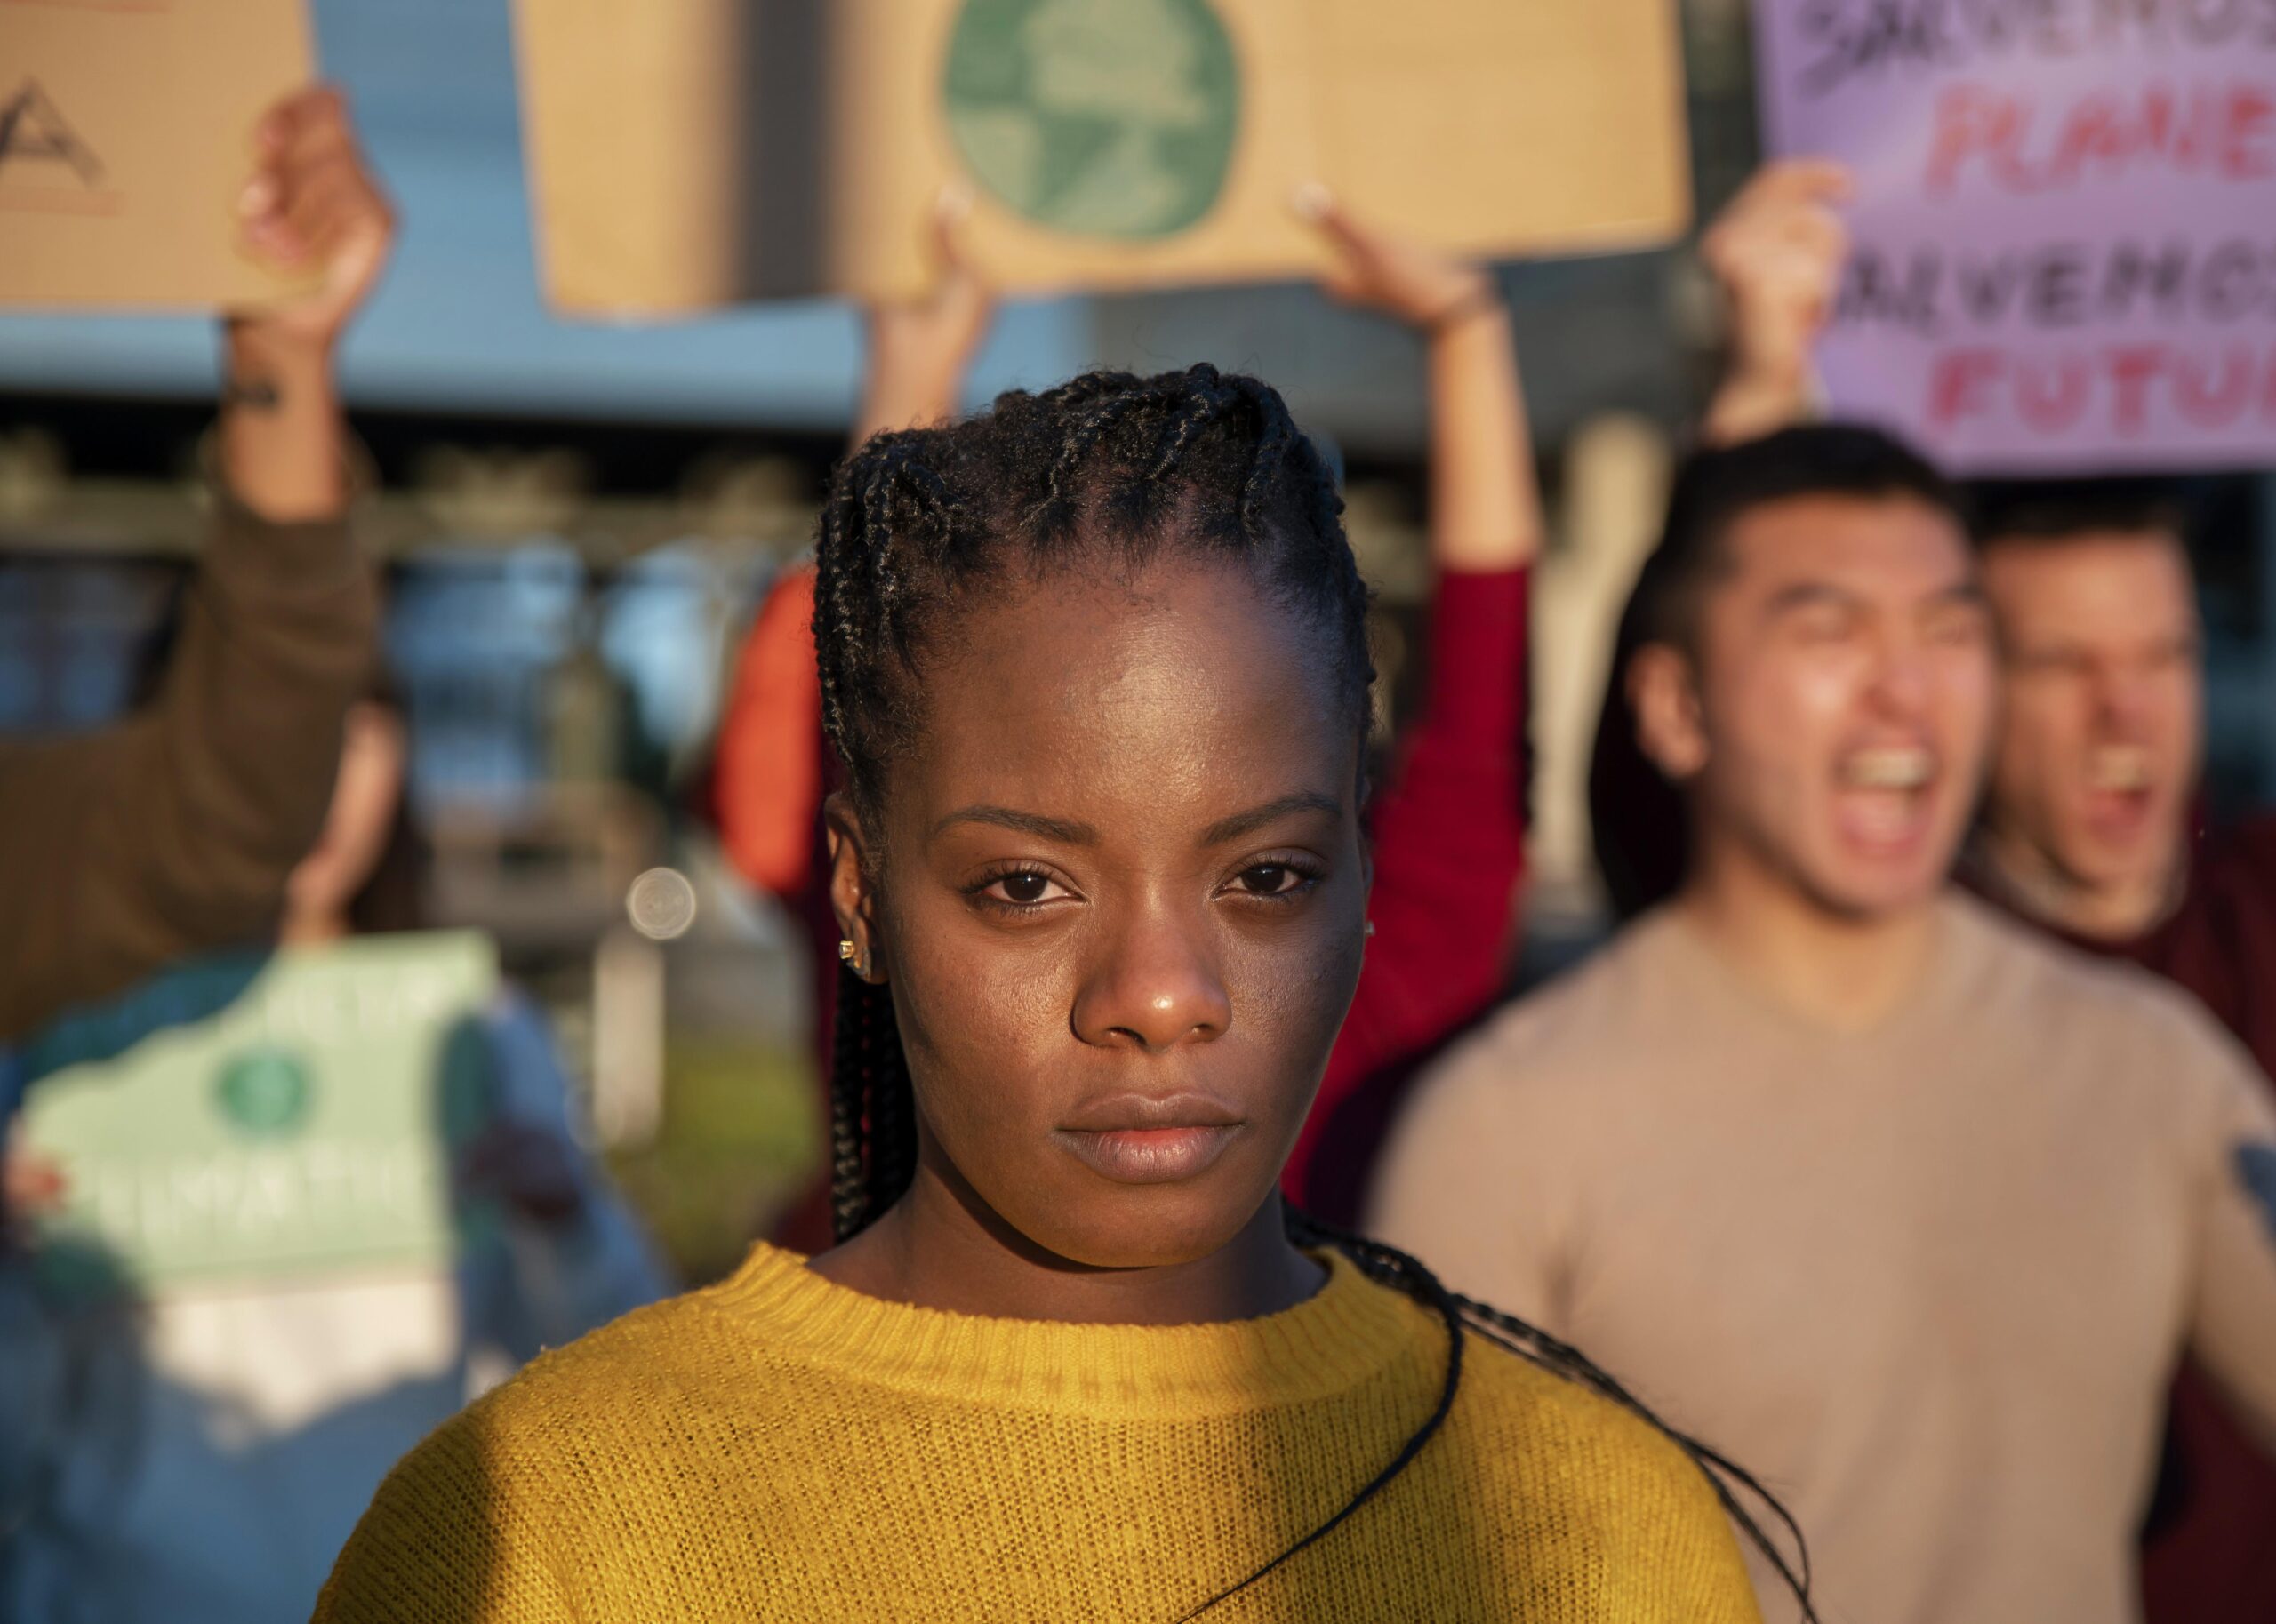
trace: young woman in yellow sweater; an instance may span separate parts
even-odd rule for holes
[[[827,726],[849,774],[828,811],[845,963],[833,1082],[837,1245],[810,1260],[762,1245],[728,1282],[630,1316],[538,1363],[436,1434],[397,1468],[344,1552],[317,1612],[321,1624],[639,1624],[677,1620],[1520,1620],[1537,1624],[1741,1624],[1758,1616],[1708,1452],[1668,1433],[1571,1349],[1448,1292],[1410,1258],[1305,1225],[1275,1188],[1360,972],[1370,870],[1361,825],[1369,687],[1365,603],[1329,472],[1269,387],[1201,366],[1150,379],[1096,373],[950,426],[879,436],[839,469],[822,521],[814,616]]]

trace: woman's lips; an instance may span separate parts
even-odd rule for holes
[[[1095,1130],[1062,1128],[1057,1131],[1058,1140],[1093,1171],[1115,1182],[1135,1184],[1171,1182],[1197,1176],[1215,1163],[1242,1128],[1238,1123],[1131,1127]]]
[[[1134,1184],[1170,1182],[1196,1176],[1213,1165],[1244,1125],[1242,1114],[1228,1102],[1199,1091],[1185,1091],[1164,1096],[1131,1092],[1094,1097],[1070,1112],[1056,1132],[1061,1142],[1094,1172],[1113,1181]]]

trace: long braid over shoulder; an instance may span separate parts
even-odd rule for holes
[[[1352,728],[1364,733],[1374,674],[1366,638],[1368,596],[1341,525],[1341,501],[1326,464],[1269,385],[1205,365],[1150,378],[1096,372],[1042,394],[1006,393],[981,415],[943,426],[876,436],[838,468],[822,513],[813,614],[824,727],[845,762],[847,791],[864,822],[875,827],[896,756],[922,726],[925,657],[950,635],[959,604],[1071,567],[1132,573],[1165,549],[1240,564],[1262,588],[1311,616],[1334,642]],[[1198,1617],[1327,1535],[1417,1457],[1453,1410],[1468,1338],[1477,1335],[1595,1390],[1665,1431],[1702,1468],[1726,1508],[1809,1609],[1806,1556],[1791,1519],[1751,1479],[1703,1445],[1674,1432],[1576,1351],[1528,1324],[1452,1293],[1414,1258],[1379,1244],[1326,1229],[1291,1212],[1290,1236],[1304,1246],[1340,1250],[1369,1276],[1431,1308],[1448,1326],[1449,1351],[1437,1405],[1396,1455],[1335,1514],[1286,1551],[1193,1609]],[[841,1241],[865,1228],[909,1188],[917,1164],[916,1104],[889,988],[842,971],[830,1092],[833,1211]],[[1743,1492],[1770,1507],[1798,1554],[1792,1564],[1741,1503]]]

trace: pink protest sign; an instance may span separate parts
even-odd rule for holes
[[[2276,0],[1757,0],[1757,27],[1768,141],[1776,153],[1839,158],[1855,172],[1852,259],[1819,360],[1833,410],[1892,424],[1960,470],[2026,473],[2246,466],[2276,460]]]

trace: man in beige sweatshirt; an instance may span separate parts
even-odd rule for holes
[[[1600,853],[1616,896],[1644,914],[1581,971],[1499,1016],[1425,1082],[1397,1133],[1374,1196],[1374,1228],[1469,1292],[1575,1342],[1669,1419],[1751,1468],[1794,1510],[1810,1543],[1820,1617],[1842,1624],[2122,1624],[2138,1615],[2132,1553],[2172,1369],[2187,1348],[2264,1440],[2276,1439],[2276,1119],[2242,1050],[2188,998],[2130,970],[2073,956],[1946,888],[1945,875],[1978,793],[1996,687],[1989,628],[1953,499],[1931,468],[1872,431],[1826,425],[1702,454],[1679,477],[1664,537],[1623,622],[1594,783]],[[1791,1616],[1775,1585],[1761,1585],[1767,1613]]]

